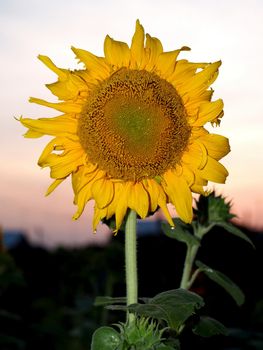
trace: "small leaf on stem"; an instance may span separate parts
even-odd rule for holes
[[[194,246],[195,245],[200,245],[199,241],[195,236],[190,233],[189,233],[191,226],[189,225],[184,224],[180,219],[173,219],[175,226],[173,229],[169,224],[165,223],[162,224],[162,227],[164,234],[170,238],[175,239],[181,242],[185,243],[190,247]]]
[[[245,299],[244,293],[242,291],[231,279],[221,272],[218,271],[211,268],[203,263],[199,261],[196,261],[196,264],[200,270],[200,271],[204,272],[205,275],[225,289],[232,297],[236,302],[239,306],[243,304]]]
[[[246,235],[238,228],[231,223],[229,222],[217,222],[216,225],[221,227],[223,228],[230,233],[246,241],[251,244],[254,249],[255,247],[253,243],[248,237],[247,235]]]

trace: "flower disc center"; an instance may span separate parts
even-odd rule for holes
[[[117,95],[116,97],[109,101],[105,106],[105,114],[112,116],[107,121],[108,127],[122,137],[125,148],[129,153],[131,155],[135,156],[140,156],[140,153],[146,154],[150,154],[155,146],[156,139],[159,133],[159,127],[158,122],[162,115],[156,115],[163,112],[156,106],[151,106],[140,100],[136,100],[135,98],[129,98]]]
[[[78,135],[82,146],[85,150],[90,162],[98,164],[99,168],[107,172],[109,176],[125,180],[136,180],[148,177],[154,177],[162,174],[171,167],[179,163],[182,154],[186,147],[190,134],[190,128],[187,122],[185,109],[180,97],[174,87],[169,83],[155,74],[144,70],[130,70],[126,68],[122,68],[100,84],[93,92],[88,99],[79,121]]]

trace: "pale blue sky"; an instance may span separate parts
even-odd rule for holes
[[[135,21],[138,17],[146,31],[162,40],[165,51],[171,50],[187,44],[193,51],[185,53],[181,56],[193,61],[215,61],[221,59],[223,63],[218,80],[214,85],[215,97],[223,97],[225,104],[225,116],[222,121],[222,127],[213,130],[230,138],[232,153],[222,162],[228,167],[230,174],[226,185],[215,187],[233,201],[240,218],[250,224],[263,226],[263,194],[261,182],[263,167],[262,141],[263,121],[263,95],[262,91],[263,71],[261,66],[263,59],[263,24],[263,0],[220,0],[200,0],[129,1],[49,0],[0,0],[0,42],[1,98],[0,120],[2,133],[1,140],[1,162],[2,166],[0,186],[1,206],[0,223],[5,228],[23,228],[29,231],[31,237],[38,240],[39,234],[47,242],[80,243],[95,238],[90,233],[90,212],[86,211],[79,222],[71,222],[71,216],[74,212],[70,181],[49,198],[44,198],[43,193],[50,182],[47,170],[40,170],[36,164],[39,155],[48,139],[28,140],[21,138],[24,130],[12,117],[21,115],[36,118],[57,115],[46,108],[28,103],[28,97],[33,96],[53,100],[55,99],[43,85],[54,81],[55,77],[36,57],[39,53],[47,55],[59,66],[67,68],[77,68],[77,63],[70,49],[71,45],[88,50],[98,55],[103,55],[103,43],[106,33],[118,40],[129,42],[134,31]],[[105,234],[100,231],[95,239],[101,239]]]

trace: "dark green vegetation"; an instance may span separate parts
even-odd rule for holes
[[[118,322],[122,316],[125,322],[125,314],[120,311],[111,311],[93,305],[95,297],[107,295],[117,297],[125,296],[123,242],[123,234],[119,233],[106,247],[85,247],[77,249],[60,249],[49,251],[31,246],[26,242],[22,242],[12,250],[0,253],[0,350],[17,350],[21,349],[32,350],[86,350],[90,348],[91,336],[96,328]],[[197,257],[202,262],[224,273],[240,286],[246,297],[245,303],[239,307],[224,290],[208,278],[204,273],[199,275],[191,290],[201,295],[206,303],[204,313],[221,321],[229,330],[228,337],[218,336],[203,340],[187,330],[183,333],[182,350],[194,349],[211,350],[261,350],[263,346],[263,289],[261,281],[263,262],[263,234],[250,232],[246,232],[256,247],[256,251],[244,241],[225,232],[223,228],[215,227],[211,233],[205,237]],[[180,282],[185,251],[185,245],[160,233],[160,223],[156,223],[154,231],[152,227],[148,230],[156,234],[149,234],[145,223],[138,229],[145,232],[139,236],[138,245],[139,284],[139,295],[143,297],[151,297],[163,291],[177,288]]]

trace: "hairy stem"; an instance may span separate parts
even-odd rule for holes
[[[136,220],[137,216],[135,211],[131,210],[129,211],[125,227],[125,256],[126,278],[126,283],[127,305],[139,302],[138,301],[138,287],[137,268],[136,239]],[[128,313],[128,321],[132,323],[135,319],[135,315],[131,313]]]

